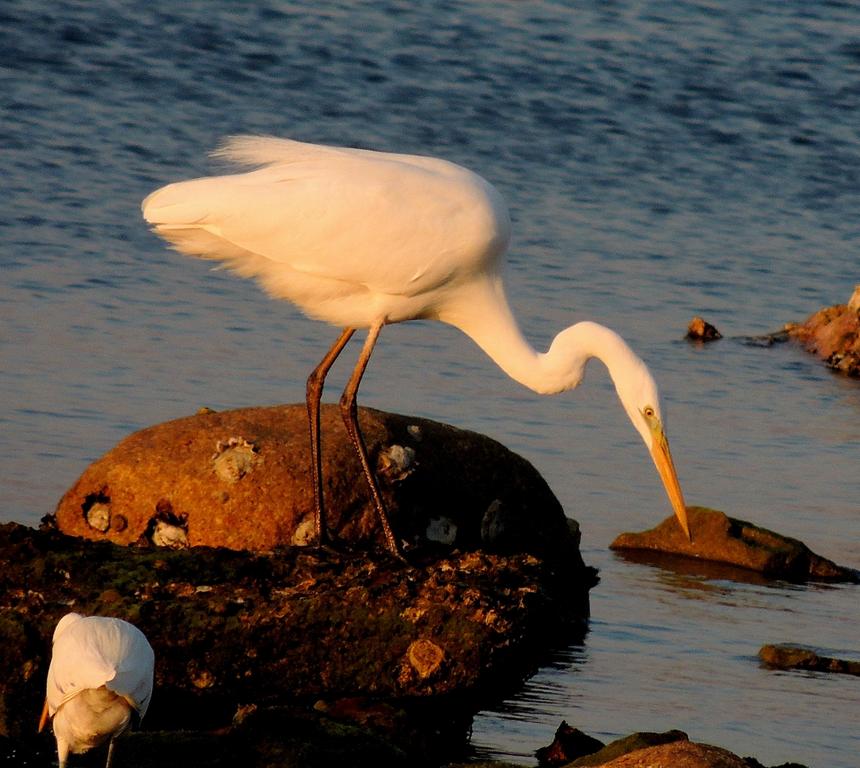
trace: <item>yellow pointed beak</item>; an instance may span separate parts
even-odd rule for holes
[[[688,522],[685,501],[677,477],[667,439],[661,427],[656,427],[653,431],[654,438],[651,451],[651,455],[665,488],[671,504],[680,524],[688,539],[692,543],[692,537]]]
[[[46,698],[38,726],[38,732],[41,732],[44,728],[48,720],[49,716],[49,706]]]

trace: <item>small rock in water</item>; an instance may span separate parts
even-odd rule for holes
[[[687,329],[686,338],[693,341],[706,342],[717,340],[722,338],[722,334],[712,325],[699,316],[695,316],[691,321]]]
[[[759,658],[768,667],[779,669],[798,669],[860,676],[860,661],[853,661],[820,655],[812,649],[795,646],[778,644],[763,646],[759,652]]]
[[[557,766],[567,764],[580,757],[592,754],[603,748],[605,744],[597,739],[592,737],[578,729],[568,725],[566,721],[562,721],[555,734],[554,740],[551,744],[536,751],[536,756],[540,766]]]
[[[693,539],[691,543],[680,529],[674,516],[667,517],[661,524],[651,530],[637,533],[621,533],[609,547],[616,551],[679,556],[694,558],[697,563],[717,563],[760,574],[766,578],[803,582],[808,580],[837,582],[860,583],[860,572],[837,564],[815,553],[800,541],[760,527],[746,521],[732,518],[717,510],[690,505],[687,509]]]

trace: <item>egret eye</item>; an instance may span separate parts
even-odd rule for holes
[[[654,418],[655,414],[655,409],[651,406],[646,406],[642,412],[644,416],[648,419]]]

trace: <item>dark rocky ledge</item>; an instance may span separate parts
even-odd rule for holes
[[[688,507],[688,515],[694,540],[689,542],[678,526],[674,517],[667,518],[655,528],[644,532],[620,534],[610,545],[612,549],[639,561],[667,564],[666,558],[682,558],[700,563],[717,564],[760,575],[765,578],[801,582],[812,580],[819,581],[860,583],[860,573],[853,569],[841,566],[813,552],[799,540],[784,536],[742,520],[732,518],[719,511],[700,507]]]
[[[182,550],[119,546],[11,524],[0,525],[0,648],[0,734],[18,739],[31,734],[41,709],[52,628],[67,610],[124,617],[144,630],[156,652],[156,689],[146,723],[147,729],[212,729],[228,726],[241,706],[299,705],[336,719],[396,722],[393,731],[416,733],[407,744],[417,754],[432,754],[463,745],[471,716],[489,698],[514,690],[536,667],[554,644],[574,640],[584,632],[593,570],[549,564],[533,555],[455,552],[406,565],[365,556],[289,548],[268,555],[202,547]],[[384,717],[373,713],[381,701]]]

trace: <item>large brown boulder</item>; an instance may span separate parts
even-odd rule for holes
[[[837,305],[821,309],[799,324],[787,324],[786,330],[790,338],[802,343],[806,349],[822,358],[829,367],[853,377],[860,377],[860,285],[857,285],[847,305]]]
[[[312,543],[314,506],[311,484],[307,416],[304,404],[203,413],[161,424],[134,433],[92,464],[62,498],[56,511],[56,523],[65,534],[124,544],[145,540],[164,546],[212,546],[267,551],[279,546]],[[428,544],[570,557],[577,545],[558,500],[532,465],[489,437],[427,420],[360,408],[360,423],[396,536],[410,549]],[[381,541],[378,521],[360,466],[335,405],[322,408],[322,455],[328,528],[335,543],[365,546]]]
[[[714,563],[754,572],[768,578],[802,582],[809,580],[860,583],[860,573],[853,569],[841,566],[813,552],[800,541],[729,516],[719,511],[702,507],[688,507],[687,511],[693,542],[689,541],[678,526],[674,517],[668,517],[655,528],[642,532],[620,534],[610,545],[612,549],[634,557],[641,553],[657,558],[668,556],[692,559],[699,563]]]

